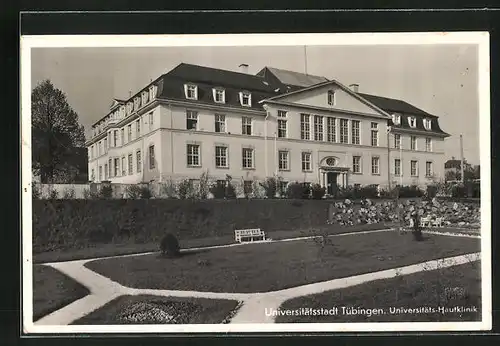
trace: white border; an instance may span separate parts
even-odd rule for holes
[[[202,333],[225,332],[341,332],[382,331],[386,332],[405,331],[463,331],[488,330],[492,329],[491,276],[491,208],[490,135],[489,32],[452,32],[450,33],[361,33],[339,34],[274,34],[204,35],[93,35],[21,36],[21,130],[22,218],[23,231],[22,256],[23,284],[22,290],[23,310],[23,332],[28,333]],[[72,47],[142,47],[191,46],[283,46],[346,45],[434,45],[437,44],[478,44],[479,77],[478,86],[479,99],[481,186],[481,231],[482,321],[478,322],[372,323],[335,323],[259,324],[175,325],[117,325],[73,326],[35,326],[32,321],[32,249],[31,156],[31,48]]]

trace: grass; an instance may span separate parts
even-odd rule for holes
[[[413,264],[428,260],[454,256],[479,251],[480,247],[479,239],[433,235],[425,235],[426,240],[422,242],[415,242],[411,234],[402,234],[392,231],[365,234],[359,234],[326,238],[326,244],[322,244],[316,239],[269,243],[252,244],[216,249],[187,252],[177,259],[166,259],[157,254],[106,259],[87,262],[86,267],[129,287],[140,288],[226,292],[264,292],[292,287],[305,284],[339,278]]]
[[[159,243],[152,242],[146,243],[116,243],[100,244],[78,249],[61,249],[33,254],[33,259],[34,263],[44,263],[65,261],[122,255],[146,252],[159,251]],[[234,234],[232,235],[218,237],[191,239],[184,239],[180,238],[180,244],[182,248],[232,244],[234,241]],[[382,229],[392,226],[388,224],[366,224],[364,225],[351,226],[325,225],[324,227],[316,228],[329,234],[336,234],[348,232]],[[266,232],[266,236],[275,240],[313,235],[313,230],[283,230],[279,231]]]
[[[33,320],[35,321],[46,315],[55,311],[89,294],[88,289],[51,267],[39,265],[33,266]]]
[[[281,311],[305,308],[318,309],[327,309],[338,308],[338,313],[334,315],[321,315],[295,316],[277,316],[276,322],[288,323],[313,322],[324,323],[347,322],[408,322],[481,321],[481,292],[480,261],[461,265],[375,281],[355,286],[297,298],[287,301],[280,307]],[[341,307],[356,307],[368,309],[382,309],[383,314],[369,316],[365,314],[349,315]],[[439,307],[451,308],[456,306],[461,307],[477,308],[477,312],[445,312],[439,311]],[[407,308],[425,308],[433,308],[435,312],[415,311],[401,310]],[[394,311],[394,307],[401,309]]]
[[[134,296],[126,295],[117,298],[86,316],[72,323],[77,325],[114,324],[214,324],[225,323],[238,306],[238,302],[231,300],[223,300],[188,298],[165,297],[145,295]]]

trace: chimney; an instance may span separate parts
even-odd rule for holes
[[[241,74],[242,73],[248,74],[248,64],[240,64],[239,66]]]
[[[348,86],[350,87],[349,88],[354,92],[358,93],[359,91],[359,84],[352,84]]]

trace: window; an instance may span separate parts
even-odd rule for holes
[[[380,174],[379,171],[379,161],[380,161],[379,157],[372,157],[371,162],[371,166],[372,174],[376,175]]]
[[[278,152],[279,170],[284,171],[290,170],[289,169],[289,152],[287,151],[280,151]]]
[[[224,146],[216,146],[215,149],[215,159],[216,167],[219,168],[226,168],[228,167],[228,163],[227,156],[228,148]]]
[[[371,125],[371,145],[374,146],[378,146],[379,144],[378,127],[378,123],[372,122]]]
[[[125,157],[122,157],[121,160],[121,175],[124,176],[126,175],[126,170]]]
[[[225,119],[225,115],[217,114],[215,114],[215,132],[220,133],[224,133],[226,132]]]
[[[113,146],[115,147],[117,146],[118,136],[118,131],[116,130],[114,130],[113,135]]]
[[[101,142],[98,142],[96,146],[97,156],[97,157],[101,155],[100,154]]]
[[[139,138],[141,133],[141,124],[140,120],[137,120],[136,123],[136,138]]]
[[[248,92],[240,92],[240,101],[241,105],[250,107],[251,105],[251,94]]]
[[[99,181],[102,181],[102,166],[99,166],[98,170],[99,172]]]
[[[411,161],[410,162],[410,173],[412,177],[418,176],[418,165],[417,161],[413,160]]]
[[[401,115],[397,114],[392,114],[392,120],[394,125],[400,125],[401,121]]]
[[[432,150],[432,142],[431,138],[426,138],[425,141],[425,147],[427,152],[431,152]]]
[[[109,163],[108,166],[109,171],[108,176],[108,177],[112,177],[113,176],[112,163],[112,159],[109,159],[108,162]]]
[[[197,87],[196,85],[186,84],[185,87],[185,95],[187,99],[191,99],[196,100],[197,98]]]
[[[245,180],[243,183],[243,188],[245,196],[246,195],[251,194],[253,191],[253,181],[249,180]]]
[[[352,120],[352,144],[360,144],[360,121],[356,120]]]
[[[424,125],[425,129],[430,130],[432,125],[432,123],[430,119],[424,119]]]
[[[108,178],[108,165],[109,164],[105,163],[104,168],[104,180],[107,180]]]
[[[114,161],[114,176],[117,177],[120,175],[119,172],[119,158],[115,158]]]
[[[282,138],[286,138],[287,136],[287,113],[286,111],[278,110],[278,118],[277,122],[278,128],[278,137]]]
[[[327,141],[330,142],[336,142],[336,120],[335,118],[327,117]]]
[[[150,130],[153,129],[154,125],[154,113],[152,112],[150,113],[149,114],[149,128]]]
[[[395,159],[394,162],[394,173],[396,176],[400,176],[401,174],[401,160],[399,159]]]
[[[361,173],[361,157],[359,156],[353,156],[352,167],[353,174],[354,173]]]
[[[132,139],[132,126],[130,123],[127,128],[128,132],[128,141],[131,141]]]
[[[128,156],[128,174],[131,175],[133,174],[133,156],[134,155],[130,154]]]
[[[411,136],[410,139],[410,149],[413,150],[417,150],[417,140],[416,136]]]
[[[331,90],[329,90],[327,94],[327,99],[328,105],[333,106],[335,105],[335,91]]]
[[[198,118],[198,113],[195,111],[188,111],[190,110],[186,111],[186,129],[191,130],[197,130]]]
[[[416,127],[416,118],[412,116],[408,117],[408,120],[409,126],[413,128]]]
[[[149,169],[155,169],[155,150],[154,145],[150,145],[148,150],[149,152]]]
[[[252,133],[252,119],[248,117],[242,117],[242,134],[247,135],[251,135]]]
[[[217,103],[225,103],[225,90],[221,89],[213,89],[213,91],[214,101]]]
[[[306,114],[301,114],[300,120],[301,122],[301,139],[306,140],[310,140],[310,115]]]
[[[91,173],[91,181],[94,181],[95,179],[95,173],[94,168],[92,168]]]
[[[125,143],[125,132],[124,128],[122,128],[120,133],[121,135],[121,145],[123,146]]]
[[[428,161],[427,163],[426,161],[426,177],[431,177],[433,175],[433,171],[432,162]]]
[[[88,153],[89,159],[92,159],[92,147],[91,145],[88,149]]]
[[[346,119],[340,119],[340,143],[348,143],[348,120]]]
[[[318,141],[323,141],[323,116],[314,115],[314,139]]]
[[[104,151],[105,153],[108,148],[108,142],[106,137],[104,140]]]
[[[142,163],[141,152],[139,149],[136,153],[136,172],[139,173],[142,171]]]
[[[187,147],[187,165],[189,166],[196,167],[200,166],[200,145],[194,144],[188,144]]]
[[[253,168],[253,149],[249,148],[243,148],[242,151],[242,167],[245,168]]]
[[[401,147],[401,135],[399,134],[394,134],[394,148],[396,149],[400,149]]]
[[[307,172],[308,171],[312,171],[311,166],[311,160],[312,154],[309,152],[302,152],[302,170]]]

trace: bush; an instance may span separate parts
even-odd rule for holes
[[[49,199],[58,199],[59,194],[57,190],[53,188],[52,187],[49,191]]]
[[[426,196],[428,199],[432,199],[435,198],[438,192],[438,186],[436,185],[427,185]]]
[[[71,187],[68,187],[63,190],[63,199],[74,199],[76,195],[75,189]]]
[[[99,197],[105,199],[111,199],[112,197],[113,191],[111,185],[106,184],[101,187],[99,191]]]
[[[173,234],[169,233],[168,233],[161,239],[160,246],[161,255],[170,258],[172,258],[180,256],[180,248],[179,243],[177,239]]]
[[[141,189],[139,185],[128,185],[125,190],[126,194],[129,199],[139,199],[141,196]]]
[[[167,198],[176,198],[178,194],[178,190],[176,185],[174,181],[171,180],[166,183],[163,183],[161,186],[160,191],[160,195],[161,195]]]
[[[41,197],[41,190],[38,184],[36,183],[32,183],[32,198],[35,199],[40,199]]]
[[[186,199],[193,198],[194,196],[194,187],[192,181],[188,179],[184,179],[179,185],[178,193],[180,199]]]
[[[265,182],[259,184],[264,188],[265,192],[265,195],[269,198],[275,198],[279,188],[280,179],[279,179],[275,177],[270,177],[265,180]]]
[[[289,183],[287,189],[286,194],[287,198],[294,199],[308,199],[311,191],[311,188],[306,184],[305,183],[293,182],[294,183]]]
[[[413,186],[405,186],[399,187],[399,197],[402,198],[407,198],[422,197],[424,194],[422,190],[417,186],[415,185],[411,185]]]
[[[140,186],[140,198],[145,199],[150,199],[153,195],[151,190],[149,186],[150,185]]]
[[[197,196],[201,199],[206,199],[208,198],[209,190],[209,177],[208,172],[203,172],[200,177],[198,188],[198,192]]]
[[[451,194],[453,198],[462,198],[466,197],[466,191],[467,193],[465,186],[462,184],[457,184],[453,186],[451,190]]]
[[[312,194],[312,198],[317,200],[322,199],[325,195],[326,191],[325,187],[323,187],[319,184],[314,184],[311,189]]]

